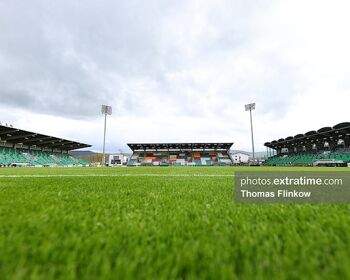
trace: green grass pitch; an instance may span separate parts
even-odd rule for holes
[[[238,170],[304,170],[301,168],[278,168],[190,167],[160,168],[141,168],[0,169],[0,279],[201,279],[350,279],[350,207],[346,205],[238,205],[233,202],[233,173]],[[334,170],[330,168],[307,168],[305,170]],[[350,169],[335,169],[344,172]]]

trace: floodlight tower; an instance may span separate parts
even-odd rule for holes
[[[251,104],[246,104],[245,107],[245,111],[249,111],[250,112],[250,116],[251,132],[252,148],[253,157],[253,161],[255,164],[255,159],[254,142],[253,128],[252,115],[252,110],[255,110],[255,103],[249,103]]]
[[[103,105],[101,107],[101,113],[104,114],[104,131],[103,146],[103,150],[102,161],[101,165],[105,165],[105,147],[106,131],[106,127],[107,115],[112,115],[112,108],[111,106]]]

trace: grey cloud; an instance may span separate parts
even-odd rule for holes
[[[99,113],[99,104],[106,103],[117,106],[120,113],[127,114],[146,114],[152,109],[146,99],[159,100],[166,106],[172,106],[181,114],[199,116],[206,114],[206,108],[196,107],[196,99],[203,98],[205,104],[208,84],[195,82],[192,77],[184,77],[182,81],[171,81],[168,74],[179,73],[195,67],[211,67],[201,62],[211,59],[223,60],[223,54],[253,47],[254,42],[249,34],[254,31],[249,22],[256,9],[253,1],[235,1],[212,11],[201,11],[201,7],[192,6],[186,1],[104,1],[12,1],[1,4],[0,15],[0,94],[2,106],[11,106],[38,113],[43,113],[78,119],[90,118]],[[269,102],[269,97],[276,94],[280,87],[288,78],[277,74],[276,79],[259,80],[254,84],[250,83],[249,79],[233,81],[229,88],[217,87],[216,95],[229,103],[249,97],[263,103],[266,111],[271,102],[278,102],[281,111],[285,111],[287,104],[282,97]],[[272,94],[264,93],[266,100],[261,98],[261,90],[268,88]],[[220,105],[206,104],[220,114]],[[203,23],[196,18],[196,11],[207,20]],[[215,35],[210,35],[205,28],[212,29]],[[285,92],[284,96],[292,94],[293,89],[289,88],[290,92]],[[147,81],[139,86],[138,80]],[[198,97],[193,92],[202,93]]]

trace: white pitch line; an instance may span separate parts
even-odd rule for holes
[[[40,178],[61,177],[234,177],[234,175],[224,174],[50,174],[42,175],[37,174],[33,175],[0,175],[0,178]]]

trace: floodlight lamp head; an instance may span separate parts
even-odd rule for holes
[[[251,104],[246,104],[245,107],[245,111],[248,111],[255,110],[255,103],[249,103]]]
[[[101,108],[101,113],[107,115],[112,115],[112,107],[107,105],[102,105]]]

